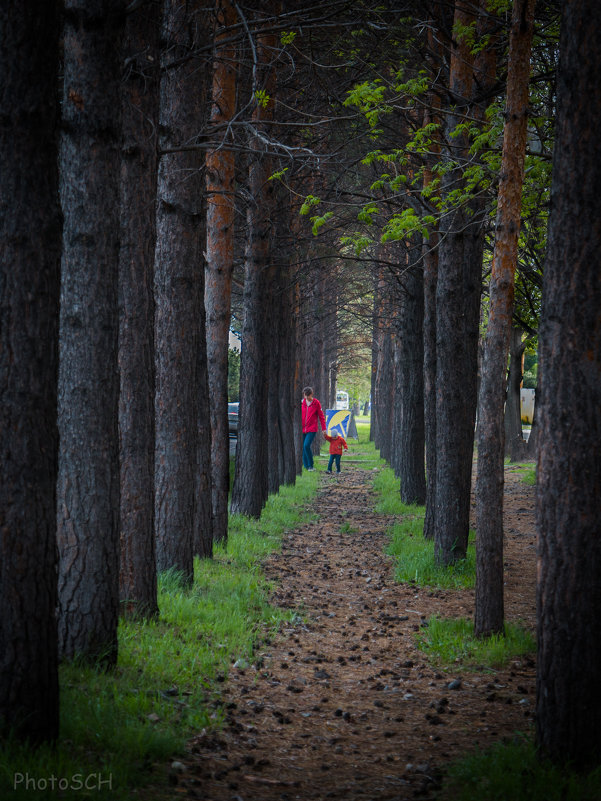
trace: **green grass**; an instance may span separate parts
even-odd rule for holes
[[[465,619],[442,619],[434,616],[428,621],[428,625],[419,632],[416,636],[418,646],[434,664],[444,667],[461,668],[498,669],[506,665],[518,656],[534,653],[536,646],[532,633],[519,626],[506,623],[504,635],[495,635],[481,639],[475,638],[473,622]]]
[[[440,566],[436,563],[434,555],[434,541],[423,539],[423,515],[413,517],[409,517],[394,525],[391,531],[391,542],[386,551],[396,559],[395,579],[400,582],[413,582],[417,585],[440,588],[472,588],[475,584],[475,554],[474,536],[471,532],[466,557],[447,567]]]
[[[535,464],[531,462],[517,463],[510,463],[507,458],[505,461],[505,469],[520,474],[523,482],[530,486],[536,486],[536,468]]]
[[[350,525],[350,523],[346,522],[341,525],[340,530],[339,528],[340,533],[357,533],[358,529]]]
[[[553,765],[547,761],[539,759],[532,741],[523,737],[515,737],[513,741],[500,743],[485,751],[478,751],[451,765],[448,770],[439,799],[446,801],[598,801],[601,797],[601,767],[584,776]]]
[[[379,496],[378,504],[376,504],[375,511],[380,514],[397,515],[409,515],[421,519],[423,528],[423,521],[425,508],[421,506],[404,504],[401,500],[399,479],[395,475],[393,471],[389,467],[385,467],[375,476],[373,484],[375,489]]]
[[[434,556],[434,542],[423,538],[423,530],[425,507],[405,504],[401,501],[399,480],[389,467],[383,467],[375,477],[373,484],[378,496],[375,511],[380,514],[390,515],[400,518],[389,530],[391,542],[385,551],[396,559],[395,578],[398,582],[412,582],[420,586],[430,586],[440,588],[468,588],[475,586],[475,558],[474,533],[470,532],[468,547],[466,557],[446,568],[436,564]]]
[[[162,574],[159,584],[159,619],[143,622],[121,620],[119,628],[119,658],[116,670],[108,672],[73,661],[60,667],[61,709],[61,731],[56,748],[44,747],[34,750],[15,742],[5,743],[0,755],[0,797],[16,799],[99,798],[105,800],[126,798],[130,788],[150,782],[156,785],[165,780],[151,773],[153,763],[165,761],[182,752],[187,738],[195,731],[220,727],[224,715],[220,700],[222,683],[235,660],[240,660],[254,676],[253,655],[259,642],[295,613],[272,607],[269,602],[270,586],[261,573],[260,560],[280,545],[282,533],[307,519],[306,504],[317,489],[317,473],[305,473],[293,487],[283,487],[278,495],[270,498],[259,521],[232,515],[227,548],[216,547],[214,560],[196,560],[193,587],[185,588],[176,574]],[[72,786],[62,794],[36,780],[54,777],[71,782],[71,777],[92,777],[90,791]],[[25,776],[14,791],[15,774]],[[98,791],[98,773],[104,783]],[[25,783],[27,773],[31,781],[28,788]]]

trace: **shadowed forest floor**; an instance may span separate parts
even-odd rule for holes
[[[286,626],[273,641],[262,642],[252,665],[243,663],[231,669],[225,688],[226,724],[221,732],[201,732],[190,742],[187,757],[171,769],[172,797],[202,798],[206,801],[272,801],[336,799],[434,799],[445,765],[477,746],[483,748],[531,728],[534,708],[535,668],[532,658],[514,660],[502,671],[448,670],[431,665],[417,647],[414,636],[431,616],[473,617],[474,590],[435,590],[394,582],[392,559],[384,554],[394,516],[373,513],[377,498],[372,488],[373,472],[344,461],[340,477],[320,474],[320,489],[312,507],[317,519],[285,535],[281,552],[270,556],[263,568],[275,585],[273,603],[299,611],[297,624]],[[508,620],[535,630],[535,568],[534,489],[524,484],[518,471],[506,467],[505,531],[506,535],[506,615]]]

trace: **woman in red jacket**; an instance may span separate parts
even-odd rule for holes
[[[319,400],[313,397],[313,390],[310,386],[303,389],[304,398],[301,404],[302,412],[303,452],[303,464],[306,469],[310,471],[314,471],[313,462],[313,456],[311,447],[318,429],[318,421],[321,425],[322,431],[326,431],[326,423],[323,411]]]

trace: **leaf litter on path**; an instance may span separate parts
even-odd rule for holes
[[[225,691],[226,726],[218,735],[202,733],[190,741],[185,773],[174,778],[179,793],[209,801],[368,800],[434,799],[446,764],[478,746],[482,748],[532,727],[535,664],[530,660],[515,660],[507,669],[495,672],[444,670],[431,665],[417,648],[414,636],[430,617],[473,617],[473,590],[440,590],[394,583],[392,560],[384,554],[391,517],[374,513],[376,499],[371,486],[372,472],[350,465],[334,481],[324,474],[313,508],[319,518],[286,535],[280,553],[271,554],[264,566],[266,576],[276,584],[272,602],[301,612],[270,642],[262,644],[252,665],[231,669]],[[506,491],[506,606],[508,619],[534,627],[535,601],[533,490],[509,473]]]

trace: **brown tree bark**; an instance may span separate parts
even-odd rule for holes
[[[506,384],[505,378],[510,339],[521,210],[529,94],[530,60],[535,0],[516,0],[513,7],[510,37],[503,149],[496,222],[495,245],[490,286],[490,310],[481,375],[478,427],[478,470],[476,490],[477,565],[475,607],[475,634],[481,637],[503,632],[504,626],[503,574],[503,497],[504,475],[504,408]]]
[[[61,232],[57,169],[59,104],[58,99],[59,17],[57,4],[39,0],[25,4],[12,0],[0,8],[1,49],[0,54],[0,81],[3,111],[0,121],[0,392],[0,735],[14,734],[32,743],[57,739],[59,724],[59,703],[56,607],[56,494],[58,431],[56,426]]]
[[[276,43],[275,34],[261,34],[257,40],[258,74],[261,80],[256,88],[264,90],[268,98],[265,107],[257,99],[252,121],[254,130],[249,139],[249,184],[250,198],[247,216],[248,233],[245,260],[244,315],[242,334],[239,422],[234,484],[231,501],[231,512],[258,518],[268,496],[268,384],[267,323],[268,275],[271,264],[271,219],[273,192],[273,182],[269,181],[272,170],[271,159],[265,154],[265,145],[262,137],[263,121],[272,118],[275,86],[275,67],[270,63]]]
[[[227,384],[229,329],[230,325],[232,280],[234,262],[235,162],[234,152],[230,148],[232,134],[225,128],[224,132],[215,135],[222,139],[219,146],[206,155],[207,180],[207,223],[205,303],[206,312],[208,372],[210,398],[211,442],[212,508],[214,539],[219,542],[227,540],[229,477],[229,431],[227,410],[228,396]],[[223,128],[234,118],[236,100],[236,51],[231,29],[238,17],[231,0],[216,0],[216,33],[212,94],[211,125]]]
[[[206,539],[206,556],[211,552],[210,516],[200,533],[199,504],[210,507],[210,485],[202,487],[200,479],[210,464],[210,439],[200,440],[201,411],[200,400],[208,394],[206,368],[203,375],[203,351],[206,366],[204,334],[204,267],[202,255],[203,235],[204,158],[199,152],[178,149],[192,140],[202,130],[206,95],[206,65],[198,52],[206,42],[201,3],[164,0],[162,31],[163,42],[160,125],[162,154],[158,174],[157,239],[155,258],[156,427],[155,476],[155,499],[157,566],[159,571],[175,568],[189,584],[193,578],[193,555],[204,535]],[[202,445],[208,450],[204,459],[199,456]]]
[[[540,441],[537,496],[538,562],[537,740],[541,756],[584,770],[598,766],[601,749],[601,686],[598,679],[601,660],[601,541],[599,529],[599,500],[601,493],[601,281],[599,254],[601,246],[601,157],[598,134],[601,111],[601,55],[597,34],[601,27],[601,8],[592,0],[577,0],[563,5],[557,87],[557,110],[550,221],[543,290],[543,317],[540,333]]]
[[[393,315],[390,301],[391,293],[385,283],[382,290],[387,292],[386,299],[380,307],[382,321],[378,351],[378,359],[376,375],[376,389],[374,401],[377,417],[377,435],[375,441],[375,446],[380,452],[381,457],[390,462],[392,451],[392,428],[394,401],[394,361],[393,338]]]
[[[82,656],[111,665],[116,664],[119,593],[119,481],[118,402],[119,386],[117,357],[118,317],[120,126],[120,41],[124,24],[123,5],[105,0],[91,6],[83,0],[69,0],[65,3],[63,130],[61,145],[61,199],[64,217],[62,266],[58,414],[60,441],[57,504],[59,558],[59,648],[64,657]]]
[[[121,549],[120,594],[122,612],[136,616],[153,616],[158,614],[154,521],[154,460],[155,438],[154,403],[154,255],[156,234],[155,215],[157,168],[157,141],[159,98],[159,63],[158,44],[160,17],[158,4],[145,4],[127,16],[123,48],[124,73],[121,87],[122,117],[121,195],[119,290],[119,372],[120,376],[119,421],[121,490],[120,540]]]
[[[400,406],[400,418],[398,468],[401,498],[404,503],[424,505],[426,498],[424,404],[424,285],[421,258],[421,236],[408,244],[408,269],[404,279],[404,291],[401,302],[400,317],[401,322],[400,353],[400,390],[395,399]]]
[[[465,207],[461,206],[447,213],[441,220],[436,303],[436,458],[435,521],[434,534],[436,559],[441,564],[448,565],[465,556],[469,530],[469,512],[476,397],[476,368],[481,278],[481,262],[478,258],[478,244],[470,240],[479,233],[469,228],[471,220]],[[449,82],[451,107],[446,115],[446,132],[445,157],[458,165],[447,173],[443,182],[443,190],[456,189],[463,184],[462,163],[467,157],[469,144],[464,132],[456,136],[456,130],[470,110],[473,93],[473,56],[470,45],[464,38],[452,44]],[[455,23],[468,26],[477,21],[474,6],[458,0],[455,4]]]
[[[380,329],[379,308],[381,301],[378,288],[379,284],[379,270],[374,269],[373,274],[373,297],[372,320],[372,337],[371,360],[370,425],[370,441],[376,443],[378,439],[378,421],[377,408],[375,404],[378,358],[378,352],[380,344]]]
[[[425,458],[426,468],[426,496],[425,501],[424,534],[425,539],[433,539],[435,530],[436,464],[436,293],[438,269],[438,231],[433,231],[423,246],[422,261],[423,265],[424,309],[423,338],[424,366],[423,370],[424,392]],[[424,188],[431,182],[431,172],[426,172],[424,179]]]

